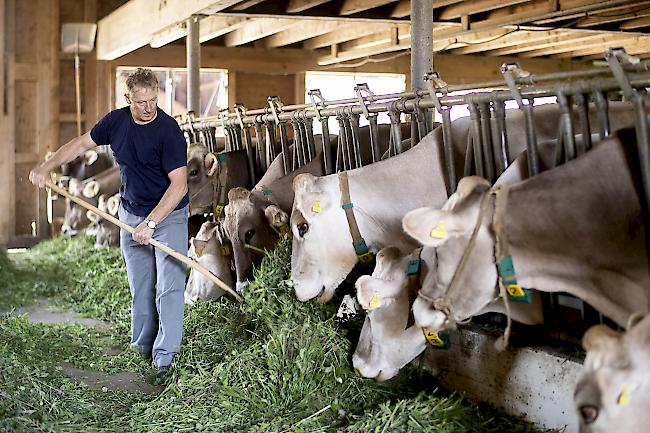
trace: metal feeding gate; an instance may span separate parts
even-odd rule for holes
[[[381,95],[374,95],[365,83],[357,85],[354,98],[326,102],[318,89],[309,91],[311,103],[285,106],[276,96],[268,97],[268,107],[252,110],[235,103],[233,112],[222,111],[219,117],[194,118],[192,114],[179,121],[189,143],[202,143],[212,152],[246,149],[253,184],[258,181],[279,152],[283,151],[283,165],[285,174],[310,162],[319,150],[323,152],[325,174],[362,167],[359,117],[364,116],[369,124],[369,152],[374,162],[400,153],[415,145],[436,126],[433,122],[434,109],[441,117],[448,194],[454,193],[461,177],[475,174],[494,182],[509,165],[510,145],[507,140],[505,101],[513,100],[524,113],[528,171],[531,176],[540,173],[537,137],[535,129],[535,98],[554,96],[560,113],[556,139],[553,167],[582,155],[592,147],[592,135],[597,134],[601,139],[611,134],[608,110],[609,101],[625,99],[634,107],[637,142],[646,207],[650,204],[650,149],[646,109],[647,89],[650,85],[650,61],[641,62],[629,56],[621,48],[606,52],[608,67],[533,76],[522,70],[518,64],[504,64],[501,70],[504,80],[463,86],[448,86],[435,71],[428,73],[425,79],[427,90]],[[585,330],[593,324],[606,322],[611,326],[617,326],[578,298],[565,294],[543,294],[546,334],[576,343]],[[452,136],[451,107],[467,105],[470,115],[470,126],[462,166],[455,158]],[[314,118],[321,123],[323,137],[329,137],[329,117],[335,118],[340,130],[334,155],[327,140],[321,140],[322,149],[318,149],[313,129]],[[386,155],[380,155],[377,115],[386,111],[390,118],[390,141]],[[416,136],[402,141],[401,114],[407,115],[415,126]],[[590,103],[597,108],[597,125],[591,124],[589,118]],[[577,114],[580,124],[573,124],[573,109]],[[223,131],[223,138],[214,135],[219,128]],[[450,95],[459,91],[470,91],[461,95]],[[457,162],[463,171],[457,174]]]

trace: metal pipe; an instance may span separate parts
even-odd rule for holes
[[[592,93],[592,97],[596,105],[598,115],[599,123],[599,132],[601,140],[610,135],[611,134],[609,120],[609,114],[608,110],[609,103],[601,89],[594,89]]]
[[[527,138],[528,164],[529,174],[531,176],[537,175],[539,172],[539,157],[537,147],[533,108],[533,100],[529,98],[528,105],[524,107]]]
[[[320,118],[322,133],[322,144],[324,167],[324,171],[326,175],[333,174],[334,170],[332,163],[332,159],[331,148],[330,144],[328,118],[326,117],[322,117]]]
[[[269,122],[265,122],[266,130],[266,141],[267,139],[266,148],[266,163],[267,167],[271,165],[276,156],[277,141],[276,136],[276,128],[273,122],[267,121]]]
[[[372,159],[373,163],[381,160],[382,155],[380,155],[379,136],[378,128],[377,115],[370,115],[368,117],[370,133],[370,139],[372,155]]]
[[[352,139],[355,162],[356,167],[358,168],[362,166],[360,143],[359,117],[360,115],[350,114],[350,120]]]
[[[492,183],[496,180],[495,171],[495,167],[493,153],[491,126],[491,114],[490,105],[487,103],[482,103],[478,105],[480,117],[481,134],[484,163],[486,170],[487,179]]]
[[[557,99],[560,110],[560,117],[561,127],[564,134],[563,139],[565,146],[565,155],[567,160],[571,160],[575,158],[576,154],[574,136],[574,131],[572,121],[571,108],[567,97],[564,91],[560,90],[557,95]]]
[[[199,28],[199,16],[193,15],[186,21],[187,29],[186,45],[187,63],[187,75],[188,79],[187,83],[187,107],[188,111],[194,111],[199,117],[201,113],[200,94],[200,51]]]
[[[391,105],[398,103],[400,111],[413,112],[415,102],[410,100],[404,101],[399,100],[386,103],[367,104],[367,108],[370,113],[389,112]],[[485,101],[504,101],[513,99],[510,90],[498,90],[493,92],[480,92],[472,94],[474,101],[478,103]],[[526,88],[521,90],[521,98],[528,99],[550,96],[556,96],[557,86],[542,86],[534,88]],[[621,89],[616,79],[608,79],[598,79],[587,82],[587,86],[600,89],[605,92]],[[468,95],[456,95],[440,97],[440,104],[451,106],[467,104],[466,100]],[[633,87],[640,88],[650,86],[650,74],[642,76],[635,75],[631,77],[630,81]],[[585,85],[575,86],[569,84],[562,87],[567,95],[585,91]],[[319,109],[321,116],[335,116],[341,107]],[[244,123],[254,123],[255,117],[250,115],[258,110],[250,110],[242,119]],[[201,119],[199,125],[218,126],[217,119],[210,120]],[[364,111],[359,105],[344,107],[357,115]],[[420,106],[424,108],[434,108],[434,103],[429,100],[425,99],[420,102]],[[292,119],[290,113],[283,112],[278,114],[278,118],[283,121]],[[305,116],[311,118],[318,117],[319,113],[312,109],[307,109]],[[275,119],[272,113],[268,113],[261,116],[264,121]],[[181,129],[189,129],[188,123],[180,125]],[[350,103],[358,103],[358,100],[354,99]],[[233,119],[229,118],[227,123],[232,123]]]
[[[286,122],[279,122],[280,135],[281,147],[283,155],[283,163],[284,175],[288,174],[291,170],[289,170],[289,151],[288,136],[286,127]],[[295,144],[294,147],[295,150]]]
[[[480,121],[478,110],[475,103],[470,99],[468,105],[471,122],[471,133],[473,141],[473,147],[474,159],[476,174],[477,175],[485,178],[485,169],[482,151],[482,141]]]
[[[256,136],[257,143],[256,150],[256,161],[257,165],[261,172],[265,172],[268,167],[265,160],[265,154],[266,154],[264,145],[265,141],[264,133],[263,132],[262,123],[256,122],[254,125]]]
[[[561,72],[523,77],[517,77],[515,83],[521,85],[538,85],[544,82],[555,81],[559,82],[577,78],[593,78],[602,75],[613,75],[609,66],[577,71]],[[415,92],[403,92],[381,95],[364,96],[362,100],[371,102],[393,100],[404,98],[412,99],[418,96],[428,96],[428,90],[419,90]],[[448,86],[448,92],[493,88],[505,88],[507,83],[503,80],[496,80],[487,82]],[[623,69],[627,72],[645,72],[650,71],[650,60],[645,60],[636,64],[630,65],[623,65]],[[324,101],[324,106],[334,107],[340,105],[354,104],[359,102],[359,97],[338,100]],[[312,109],[312,104],[295,104],[293,105],[285,105],[280,108],[281,113],[302,109]],[[272,114],[269,108],[247,110],[248,115],[267,114]],[[202,117],[203,122],[215,120],[216,116]],[[527,98],[530,94],[525,90],[522,95]],[[233,113],[229,113],[227,117],[232,118],[237,116]],[[322,115],[333,116],[334,113],[329,112]],[[432,105],[423,105],[423,107],[432,108]],[[318,117],[313,114],[307,117]],[[551,94],[537,96],[553,96]]]
[[[247,156],[249,172],[251,182],[251,186],[256,184],[255,153],[255,149],[253,148],[252,141],[251,132],[249,127],[243,127],[244,139],[244,143]]]
[[[426,86],[424,79],[427,73],[433,69],[433,9],[431,0],[410,0],[411,35],[411,89],[416,92],[424,90]],[[411,147],[418,143],[417,136],[418,122],[411,121]]]
[[[509,158],[509,152],[507,134],[505,106],[504,101],[493,101],[494,115],[496,122],[495,150],[499,154],[495,154],[495,158],[497,166],[498,174],[499,176],[508,168],[510,159]]]
[[[402,139],[400,123],[400,114],[398,110],[394,107],[395,103],[390,103],[391,108],[389,110],[389,115],[391,123],[391,130],[390,130],[393,141],[393,147],[396,155],[402,153],[402,147],[401,143]]]
[[[576,149],[578,157],[582,155],[591,148],[591,131],[589,121],[589,111],[588,102],[583,93],[577,93],[574,97],[580,121],[583,141],[576,143]]]
[[[630,98],[635,110],[635,121],[637,142],[642,183],[644,188],[646,206],[650,206],[650,139],[647,116],[645,108],[645,102],[642,94],[636,93]]]
[[[443,107],[440,111],[443,121],[442,128],[444,151],[445,149],[445,163],[447,171],[448,187],[447,192],[449,196],[455,192],[457,188],[457,183],[454,152],[453,139],[451,128],[450,110],[449,107]]]

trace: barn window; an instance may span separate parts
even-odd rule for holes
[[[356,84],[367,83],[369,88],[374,94],[378,95],[403,92],[406,87],[406,76],[402,74],[380,73],[361,73],[355,72],[351,73],[331,72],[307,71],[305,75],[305,102],[310,102],[307,92],[312,89],[320,89],[324,98],[328,101],[352,98],[356,97],[354,90]],[[330,134],[338,134],[339,125],[334,117],[330,117],[328,122]],[[391,123],[388,114],[384,112],[379,114],[378,119],[378,123]],[[314,129],[315,133],[321,133],[321,126],[319,122],[314,122]],[[367,120],[361,115],[360,122],[360,126],[367,125]]]
[[[159,83],[158,106],[170,115],[186,114],[187,110],[187,72],[185,68],[151,68],[157,76]],[[227,70],[202,68],[200,74],[201,110],[197,115],[202,116],[211,116],[218,115],[220,109],[227,108],[228,104],[227,97]],[[116,74],[116,89],[115,108],[120,108],[127,105],[124,96],[126,92],[126,78],[136,67],[118,67]]]

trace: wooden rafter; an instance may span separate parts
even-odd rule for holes
[[[471,54],[490,50],[512,48],[516,51],[516,47],[522,44],[532,43],[546,40],[550,38],[567,34],[567,32],[558,30],[536,31],[530,31],[518,30],[508,34],[506,29],[499,29],[505,36],[491,41],[469,46],[465,46],[461,48],[454,49],[451,54],[462,55],[467,54]],[[459,40],[465,40],[464,36],[459,38]]]
[[[320,5],[328,2],[331,0],[289,0],[286,8],[286,12],[290,14],[302,12],[309,9]]]
[[[345,28],[340,29],[336,32],[312,38],[303,43],[303,47],[307,49],[316,49],[333,45],[348,41],[372,34],[383,30],[387,30],[391,27],[385,24],[373,26],[348,24]]]
[[[470,15],[490,11],[515,5],[529,2],[529,0],[504,0],[500,1],[490,0],[476,0],[474,1],[467,1],[447,6],[438,13],[437,17],[441,20],[448,20],[460,18],[464,15]]]
[[[306,20],[298,22],[296,26],[290,28],[274,34],[268,37],[265,41],[266,48],[275,48],[284,46],[340,30],[349,25],[348,21],[325,21]]]
[[[573,51],[576,47],[580,47],[582,49],[596,48],[604,51],[604,47],[616,45],[618,41],[626,40],[630,36],[620,35],[594,35],[590,36],[566,40],[562,43],[550,44],[546,47],[517,54],[522,57],[537,57],[550,55]]]
[[[635,19],[629,20],[620,25],[620,30],[630,30],[642,28],[650,26],[650,11],[641,17]]]
[[[552,57],[563,58],[578,57],[594,55],[600,55],[603,59],[603,55],[608,48],[620,47],[624,47],[628,52],[633,54],[637,52],[636,47],[644,47],[646,52],[650,44],[650,36],[630,36],[626,38],[624,36],[612,39],[598,46],[594,46],[586,48],[582,47],[578,47],[574,50],[555,55]]]
[[[350,15],[362,12],[371,9],[389,4],[394,2],[396,0],[345,0],[342,5],[340,9],[340,15]]]
[[[102,60],[112,60],[150,43],[155,34],[163,32],[167,29],[175,27],[195,14],[203,13],[207,11],[219,11],[236,4],[240,0],[194,0],[190,1],[182,0],[166,0],[157,7],[153,7],[151,0],[131,0],[98,22],[97,41],[97,59]]]
[[[259,18],[250,20],[245,24],[225,36],[224,41],[225,46],[229,47],[233,47],[245,44],[266,37],[294,26],[300,24],[299,21],[292,19]]]
[[[531,42],[515,45],[508,47],[491,50],[489,54],[495,56],[503,56],[516,54],[519,55],[525,52],[546,49],[550,47],[560,47],[569,44],[575,44],[592,41],[598,38],[602,38],[602,34],[590,34],[586,35],[577,33],[563,32],[551,37]]]

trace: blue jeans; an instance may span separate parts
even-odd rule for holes
[[[120,233],[120,247],[126,266],[132,299],[131,344],[138,352],[152,355],[154,363],[157,367],[170,365],[175,354],[179,352],[182,335],[182,326],[184,311],[184,297],[186,265],[165,253],[149,245],[142,245],[132,240],[132,234],[121,228]],[[188,206],[174,211],[158,225],[153,234],[154,239],[182,254],[187,255],[188,239]],[[118,214],[121,221],[135,228],[146,218],[130,214],[121,205]]]

